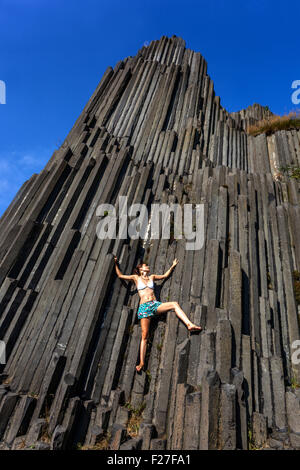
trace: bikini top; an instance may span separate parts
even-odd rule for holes
[[[137,290],[141,290],[147,287],[152,288],[150,289],[154,289],[154,285],[153,280],[150,280],[150,283],[146,285],[145,284],[139,277],[138,282]]]

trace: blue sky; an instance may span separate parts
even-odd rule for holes
[[[60,146],[108,67],[129,56],[134,56],[144,43],[157,39],[164,35],[170,37],[174,34],[183,38],[187,47],[201,53],[208,63],[208,72],[214,82],[216,94],[220,96],[222,105],[230,112],[242,109],[255,102],[269,106],[274,113],[283,114],[297,108],[291,101],[291,83],[295,80],[300,80],[299,16],[300,4],[292,1],[262,0],[213,0],[183,1],[171,0],[132,1],[71,0],[0,0],[0,79],[6,83],[6,104],[0,104],[0,217],[23,183],[33,174],[41,171],[55,150]]]

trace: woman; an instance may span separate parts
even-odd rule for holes
[[[159,280],[168,278],[178,262],[177,258],[174,260],[171,268],[162,275],[157,275],[155,274],[149,275],[149,266],[145,263],[140,263],[135,269],[135,274],[129,275],[123,275],[120,270],[117,264],[117,257],[114,257],[116,273],[120,279],[131,280],[135,282],[140,298],[140,302],[138,312],[138,317],[141,321],[142,337],[140,348],[140,364],[135,368],[139,372],[144,367],[145,357],[151,317],[164,313],[170,310],[174,310],[176,314],[186,325],[189,331],[199,331],[203,328],[192,323],[176,301],[164,302],[157,301],[154,294],[154,280]]]

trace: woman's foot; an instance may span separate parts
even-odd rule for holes
[[[193,331],[201,331],[202,329],[202,327],[200,326],[198,326],[192,323],[190,323],[187,327],[190,332]]]
[[[140,364],[136,366],[137,373],[138,372],[142,371],[140,370],[143,369],[144,365],[145,364],[141,364],[140,362]]]

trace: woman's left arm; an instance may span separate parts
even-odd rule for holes
[[[178,263],[178,259],[175,259],[173,262],[172,266],[162,275],[158,275],[154,274],[153,277],[154,281],[155,280],[165,279],[168,278],[173,270],[177,264]]]

